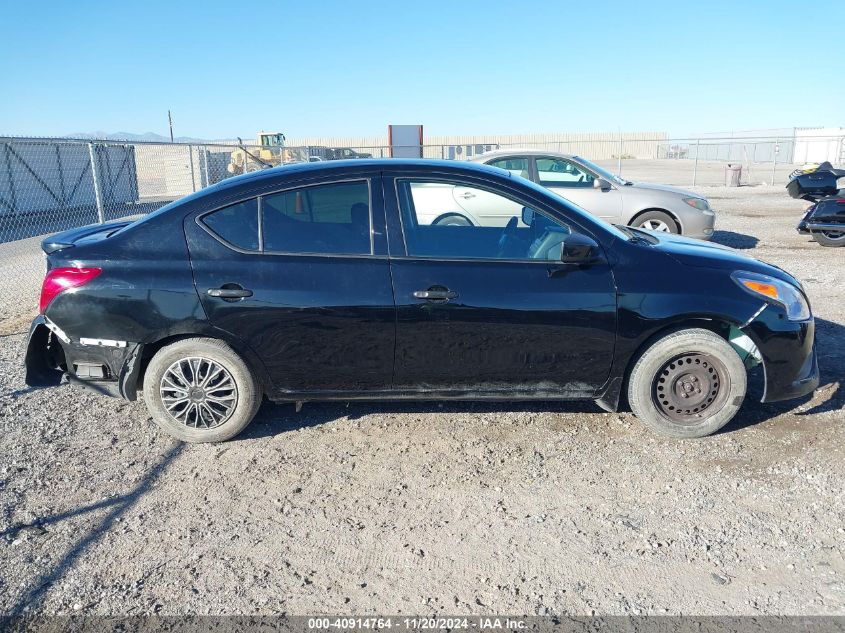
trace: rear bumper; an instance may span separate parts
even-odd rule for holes
[[[788,320],[782,308],[772,304],[768,304],[758,317],[742,330],[754,340],[762,356],[765,378],[764,394],[761,401],[765,403],[793,399],[812,393],[819,385],[820,377],[814,338],[814,320],[796,322]]]
[[[73,340],[57,326],[43,315],[39,315],[32,322],[25,356],[26,384],[33,387],[47,387],[60,385],[64,379],[72,383],[85,386],[100,394],[120,396],[135,401],[142,346],[136,343],[127,343],[119,347],[85,343]]]

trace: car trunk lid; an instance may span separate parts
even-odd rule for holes
[[[43,240],[41,244],[42,249],[47,255],[82,244],[87,244],[105,239],[117,230],[129,225],[132,221],[118,221],[102,224],[89,225],[64,231],[51,236]]]

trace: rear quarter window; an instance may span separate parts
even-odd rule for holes
[[[258,232],[258,202],[256,198],[225,207],[204,216],[201,221],[212,233],[225,242],[242,250],[258,251],[259,247]]]

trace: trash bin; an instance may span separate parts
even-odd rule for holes
[[[742,173],[742,165],[732,164],[728,164],[725,169],[725,185],[728,187],[739,187]]]

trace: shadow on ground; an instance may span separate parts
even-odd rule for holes
[[[58,560],[42,573],[27,587],[23,588],[20,596],[5,615],[15,617],[22,615],[27,607],[31,611],[35,611],[39,603],[51,586],[60,580],[74,565],[77,560],[107,531],[114,521],[122,516],[140,500],[151,488],[172,462],[182,453],[186,445],[176,443],[144,476],[135,487],[123,495],[57,514],[38,518],[30,523],[13,525],[1,533],[0,537],[12,538],[23,530],[32,529],[44,531],[46,526],[103,509],[110,509],[96,524],[80,532],[80,538]]]
[[[716,230],[712,237],[712,242],[742,250],[751,249],[755,248],[759,242],[758,238],[748,235],[731,231]]]
[[[379,415],[427,413],[456,414],[482,414],[511,412],[546,413],[572,413],[599,414],[604,412],[591,401],[486,402],[482,401],[412,401],[385,401],[319,402],[305,403],[300,413],[295,413],[294,404],[265,402],[253,423],[234,441],[274,436],[280,433],[322,425],[345,417],[353,421],[375,413]]]

